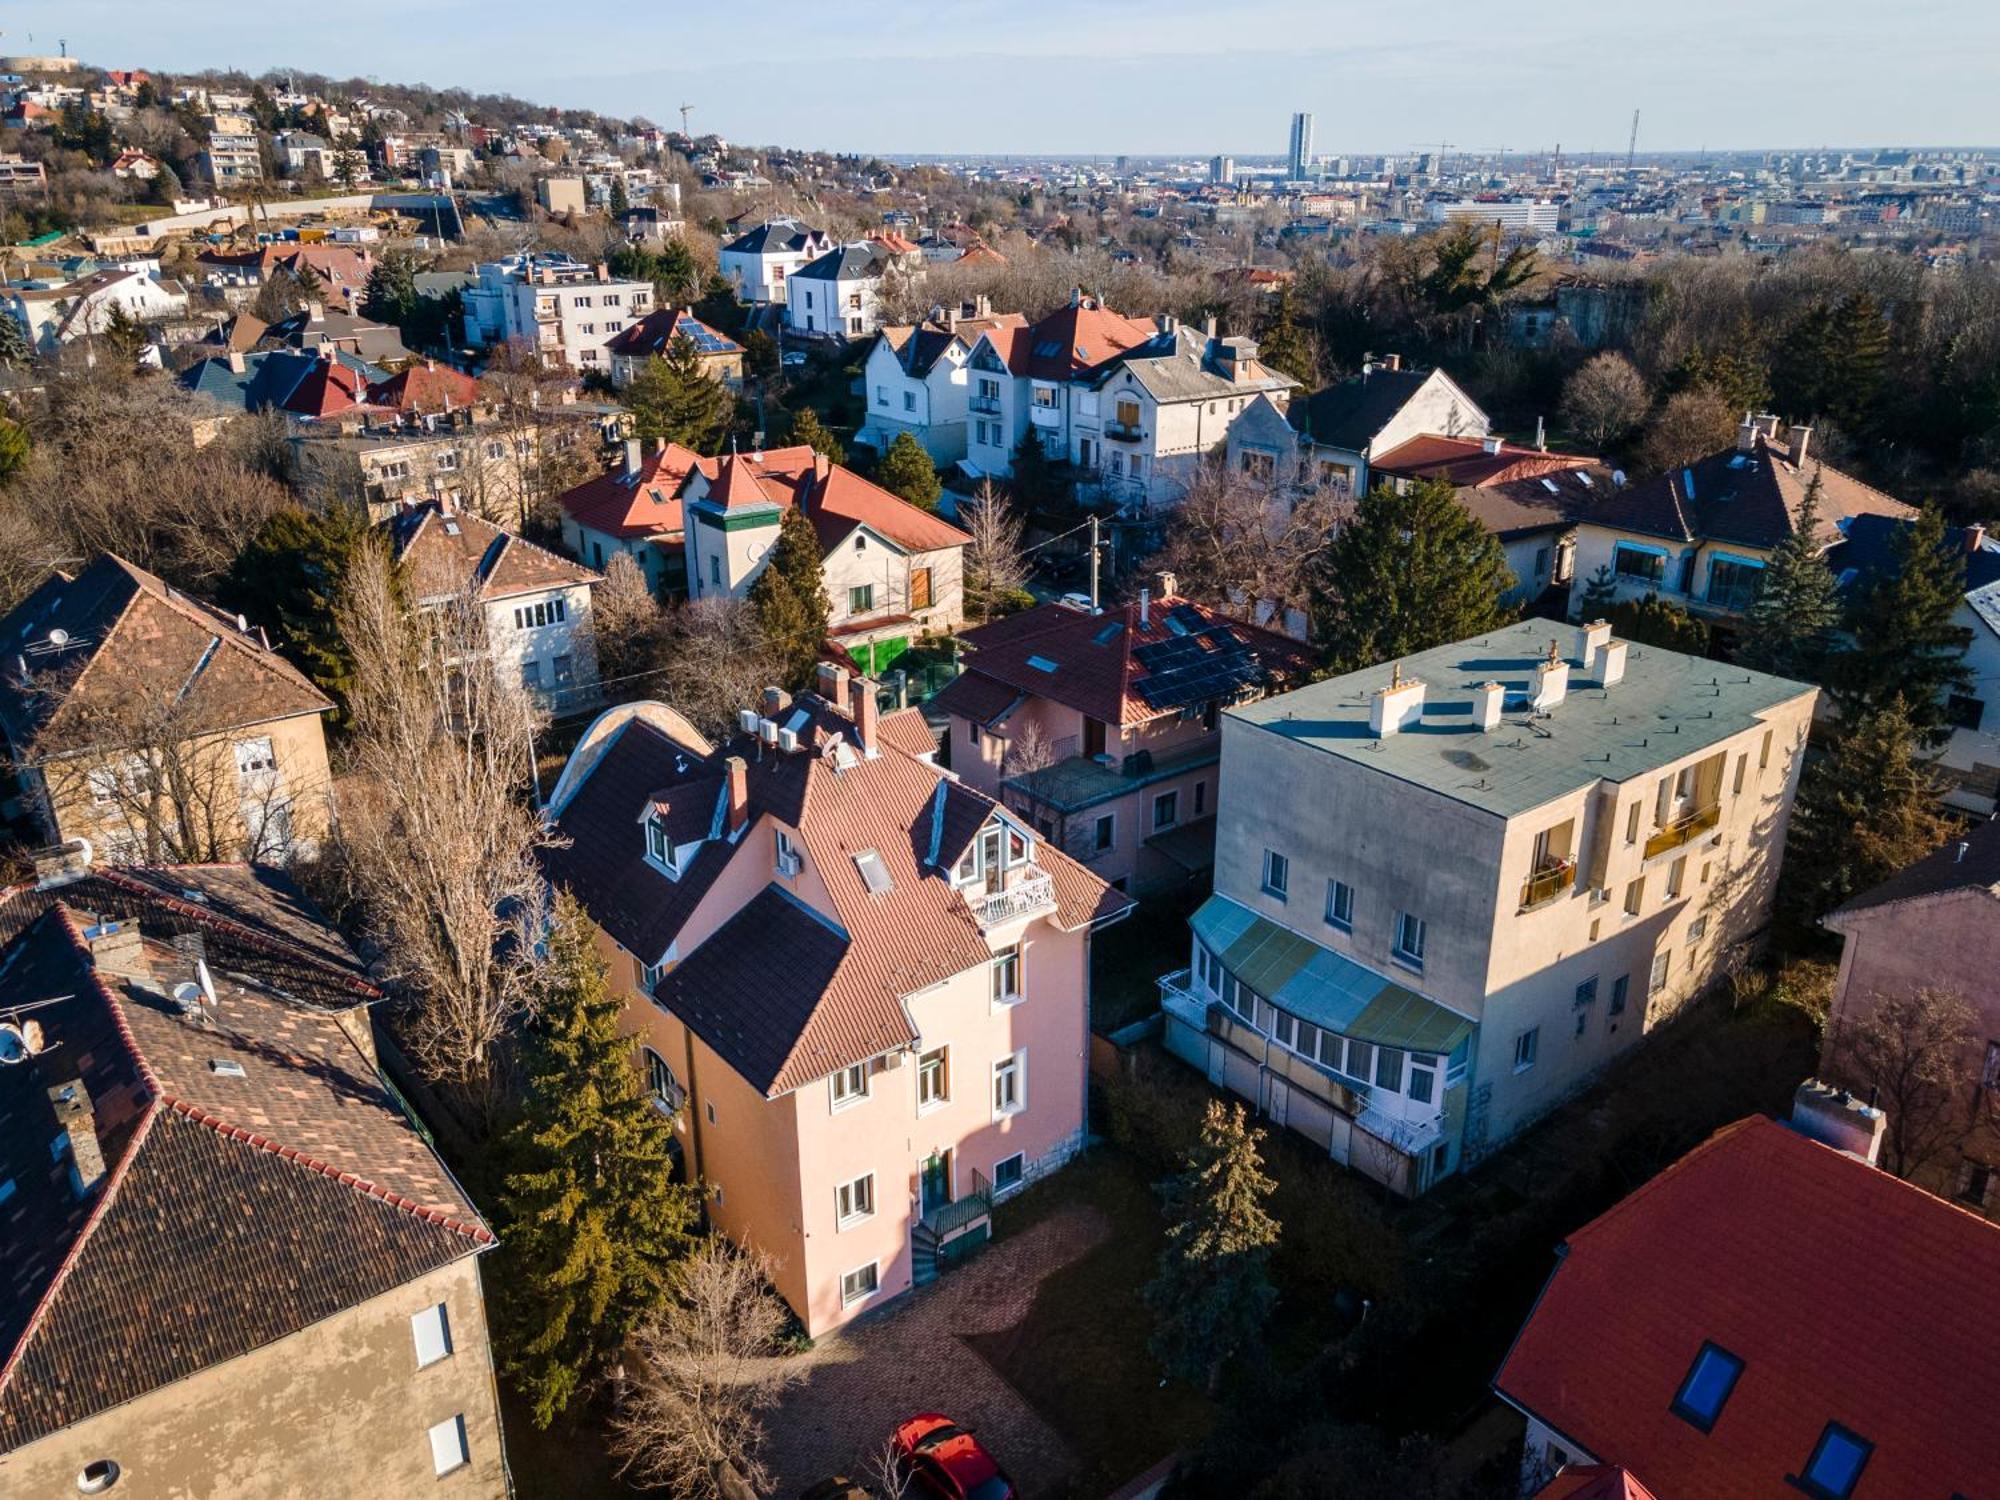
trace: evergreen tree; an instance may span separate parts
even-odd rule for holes
[[[354,668],[351,652],[336,622],[336,603],[342,596],[354,564],[364,548],[382,544],[359,506],[337,503],[324,512],[285,510],[267,520],[239,553],[221,590],[222,597],[250,620],[269,629],[280,650],[339,705],[343,717]]]
[[[16,319],[8,315],[0,315],[0,368],[15,369],[26,367],[33,360],[33,351],[28,342],[25,331]]]
[[[795,691],[809,685],[825,644],[830,608],[824,585],[823,560],[816,532],[800,506],[789,507],[784,513],[778,539],[766,566],[750,589],[749,598],[760,632],[782,669],[786,687]]]
[[[746,326],[746,310],[736,297],[731,285],[719,275],[711,274],[702,288],[701,294],[693,309],[695,316],[708,326],[740,338]]]
[[[1707,655],[1713,633],[1709,625],[1686,610],[1653,594],[1649,594],[1639,601],[1622,601],[1613,605],[1607,615],[1616,636],[1630,641],[1696,656]]]
[[[780,366],[780,352],[776,341],[762,330],[753,330],[743,338],[744,366],[747,374],[756,379],[766,379],[778,373]]]
[[[791,442],[808,446],[835,464],[845,464],[847,457],[846,451],[838,439],[822,422],[814,408],[802,408],[793,416]]]
[[[621,219],[630,209],[629,197],[622,173],[612,176],[610,187],[608,207],[610,216],[615,219]]]
[[[1053,505],[1062,498],[1062,488],[1056,477],[1053,464],[1035,428],[1031,425],[1023,434],[1012,455],[1011,495],[1024,512]]]
[[[535,1423],[545,1428],[587,1388],[636,1327],[670,1298],[677,1268],[693,1244],[698,1212],[692,1188],[673,1181],[672,1125],[645,1092],[630,1037],[620,1030],[624,1003],[608,984],[607,969],[579,903],[565,891],[558,897],[541,986],[541,1010],[528,1048],[526,1106],[502,1144],[509,1169],[499,1198],[503,1253],[511,1264],[498,1310],[502,1367],[528,1400]]]
[[[1807,763],[1795,805],[1785,851],[1780,905],[1785,918],[1802,932],[1816,930],[1818,920],[1860,891],[1865,891],[1939,846],[1952,826],[1939,815],[1935,783],[1919,757],[1916,731],[1899,700],[1852,721],[1839,731],[1829,752]]]
[[[1965,591],[1965,555],[1950,543],[1943,514],[1934,506],[1925,506],[1914,522],[1899,528],[1891,548],[1891,565],[1858,591],[1848,618],[1853,647],[1834,662],[1831,690],[1843,717],[1856,718],[1881,710],[1897,698],[1921,742],[1936,745],[1949,734],[1947,699],[1972,680],[1964,654],[1973,636],[1954,620]]]
[[[1263,1204],[1277,1186],[1264,1170],[1258,1147],[1264,1132],[1248,1128],[1242,1104],[1210,1100],[1198,1142],[1187,1153],[1183,1171],[1160,1188],[1170,1222],[1155,1276],[1143,1293],[1156,1322],[1149,1347],[1170,1373],[1213,1392],[1224,1362],[1259,1340],[1277,1295],[1269,1277],[1269,1261],[1281,1228]]]
[[[1311,582],[1310,605],[1314,638],[1332,671],[1348,671],[1482,633],[1507,620],[1500,597],[1516,584],[1499,543],[1458,501],[1450,483],[1426,479],[1400,493],[1384,483],[1360,499],[1353,516],[1336,534]]]
[[[1796,411],[1855,430],[1866,425],[1874,409],[1885,372],[1889,348],[1889,328],[1880,304],[1866,291],[1857,291],[1835,302],[1817,301],[1801,314],[1787,331],[1777,357],[1779,397]]]
[[[4,484],[26,464],[31,448],[29,435],[25,426],[6,417],[0,417],[0,486]]]
[[[703,368],[699,352],[690,338],[677,334],[670,342],[664,355],[649,359],[623,394],[624,404],[634,413],[636,434],[647,441],[674,442],[701,454],[716,453],[735,416],[735,403],[729,391]]]
[[[1310,342],[1299,320],[1297,302],[1292,286],[1288,282],[1279,292],[1259,339],[1259,357],[1267,366],[1301,380],[1309,391],[1317,384],[1317,361]]]
[[[369,318],[401,328],[414,312],[422,299],[415,282],[416,266],[411,256],[392,252],[379,261],[370,273],[364,290],[363,311]]]
[[[1614,573],[1609,563],[1601,565],[1586,581],[1579,601],[1579,618],[1586,623],[1607,618],[1618,597]]]
[[[904,430],[896,438],[883,458],[875,477],[880,486],[921,509],[934,512],[942,489],[933,461],[911,431]]]
[[[1760,592],[1746,613],[1735,657],[1745,666],[1800,681],[1821,682],[1842,614],[1835,578],[1819,554],[1820,476],[1816,472],[1807,488],[1793,531],[1774,550],[1763,574]]]
[[[1762,362],[1756,355],[1746,334],[1737,336],[1737,347],[1711,351],[1696,342],[1667,373],[1662,386],[1666,395],[1701,389],[1715,391],[1736,414],[1762,409],[1771,399],[1769,382]]]

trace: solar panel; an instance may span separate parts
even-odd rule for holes
[[[1170,629],[1176,623],[1187,629],[1190,618],[1200,630],[1136,648],[1132,656],[1146,673],[1136,684],[1137,693],[1149,706],[1162,711],[1210,701],[1234,700],[1246,689],[1263,685],[1269,679],[1261,662],[1225,625],[1210,626],[1194,609],[1179,605],[1168,617]]]

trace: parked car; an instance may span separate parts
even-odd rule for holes
[[[896,1428],[893,1441],[898,1461],[914,1495],[938,1497],[942,1500],[1016,1500],[1017,1490],[992,1457],[972,1434],[942,1414],[928,1413],[909,1418]]]

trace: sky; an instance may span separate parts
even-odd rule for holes
[[[1292,110],[1315,113],[1317,152],[1404,152],[1449,141],[1455,150],[1624,152],[1633,109],[1640,109],[1639,151],[2000,144],[2000,4],[1983,0],[1527,0],[1409,4],[1323,0],[875,0],[862,3],[617,4],[591,0],[349,0],[329,6],[245,5],[239,0],[9,0],[0,10],[0,53],[68,51],[103,67],[310,69],[328,74],[510,93],[538,102],[677,124],[679,105],[691,103],[693,128],[738,142],[879,153],[1283,155]]]

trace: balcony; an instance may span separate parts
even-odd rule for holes
[[[1662,828],[1646,841],[1643,855],[1647,859],[1686,845],[1704,833],[1717,827],[1720,819],[1720,807],[1718,803],[1685,815]]]
[[[1143,441],[1145,434],[1140,425],[1114,421],[1105,422],[1102,433],[1107,440],[1126,443],[1138,443]]]
[[[966,900],[976,924],[983,930],[1018,920],[1022,920],[1054,910],[1055,904],[1052,879],[1040,869],[1029,869],[1001,890],[993,892],[966,892]]]
[[[1001,402],[998,396],[974,395],[968,398],[968,408],[971,413],[987,415],[998,415],[1001,411]]]
[[[973,1168],[971,1175],[971,1190],[952,1201],[935,1207],[921,1215],[920,1223],[939,1242],[991,1215],[993,1200],[991,1184],[981,1172]]]
[[[1548,863],[1536,871],[1523,885],[1520,902],[1520,911],[1526,911],[1553,900],[1573,887],[1576,874],[1576,860],[1568,858]]]

